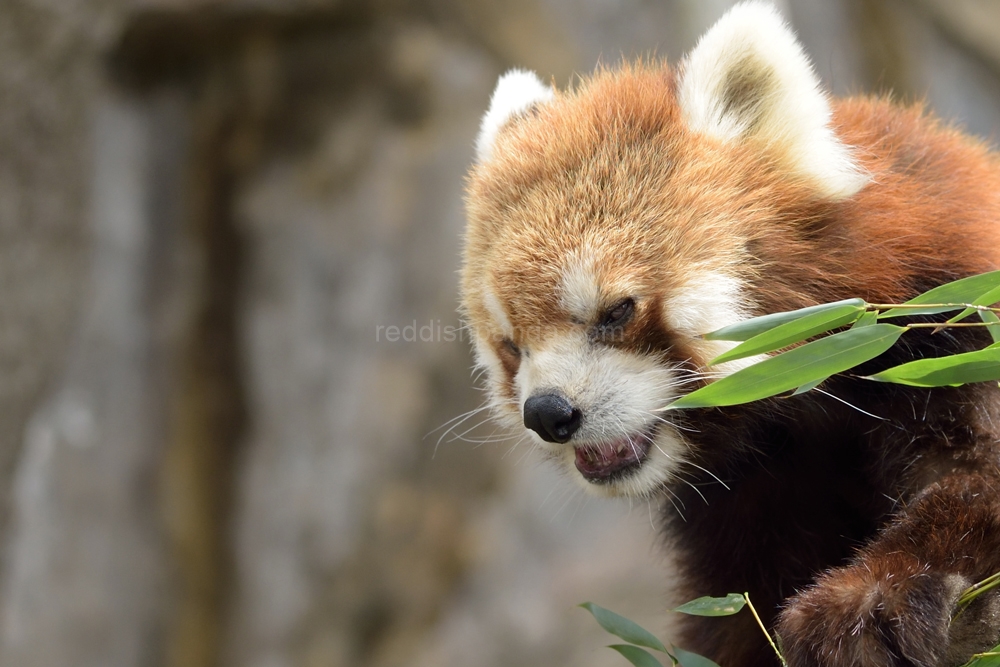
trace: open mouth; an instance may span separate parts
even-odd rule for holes
[[[652,445],[655,428],[644,432],[629,435],[616,440],[603,443],[593,443],[575,447],[575,465],[584,478],[591,482],[598,483],[607,482],[625,476],[638,469],[646,458]]]

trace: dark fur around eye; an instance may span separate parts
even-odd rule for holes
[[[502,343],[507,352],[514,356],[518,357],[521,355],[521,351],[519,347],[510,339],[504,339]]]
[[[511,378],[517,373],[521,359],[521,350],[511,339],[503,338],[496,346],[497,353],[502,365],[510,378]]]
[[[600,327],[610,327],[621,326],[628,322],[634,312],[635,306],[635,300],[629,297],[620,301],[603,313],[599,323]]]

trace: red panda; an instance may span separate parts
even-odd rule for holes
[[[951,613],[964,588],[1000,570],[1000,391],[994,382],[930,390],[869,382],[854,375],[834,376],[819,391],[728,408],[663,411],[670,401],[754,359],[710,368],[707,362],[733,343],[703,340],[703,334],[752,316],[858,296],[874,303],[899,303],[944,282],[1000,268],[1000,160],[987,147],[921,110],[876,98],[829,99],[793,34],[771,5],[751,1],[736,6],[709,31],[678,67],[644,61],[599,70],[567,91],[556,91],[529,72],[514,70],[500,79],[482,124],[466,194],[467,225],[461,283],[462,305],[496,418],[525,433],[540,452],[597,495],[661,498],[665,533],[679,562],[679,599],[748,591],[792,666],[955,665],[1000,641],[1000,595],[983,596],[954,620]],[[776,658],[750,615],[725,618],[685,617],[674,643],[730,667],[776,664]],[[877,370],[911,359],[982,348],[990,339],[981,329],[921,330],[863,368]]]

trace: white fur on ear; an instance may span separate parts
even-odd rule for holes
[[[754,137],[781,151],[787,165],[796,173],[815,183],[823,196],[836,200],[850,197],[864,187],[870,178],[854,162],[850,149],[837,138],[829,126],[831,115],[830,106],[808,59],[793,33],[776,9],[768,3],[752,1],[737,4],[705,34],[684,62],[679,98],[685,120],[691,129],[727,140]]]
[[[525,112],[535,105],[549,101],[554,95],[553,89],[543,84],[533,72],[517,69],[512,69],[500,77],[491,98],[490,107],[482,119],[479,133],[476,143],[477,162],[484,163],[490,159],[495,139],[500,130],[512,117]]]

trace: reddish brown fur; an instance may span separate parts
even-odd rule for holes
[[[751,142],[734,146],[690,132],[681,121],[674,73],[666,66],[637,64],[604,71],[510,125],[499,136],[494,159],[473,169],[468,186],[468,230],[463,278],[464,306],[469,321],[499,345],[504,336],[483,305],[483,285],[490,285],[510,313],[514,343],[576,327],[557,297],[565,259],[586,244],[595,249],[603,304],[639,293],[635,323],[619,344],[634,351],[656,353],[699,367],[705,363],[688,341],[664,326],[662,312],[667,296],[704,267],[737,266],[749,286],[753,312],[764,313],[850,297],[896,303],[942,282],[1000,267],[1000,162],[984,145],[935,120],[920,108],[900,108],[883,99],[852,98],[835,102],[833,126],[873,179],[858,195],[835,204],[816,197],[810,184],[788,173],[775,149]],[[693,469],[687,476],[708,499],[707,505],[683,483],[670,490],[687,508],[684,521],[666,513],[684,577],[681,595],[698,596],[748,590],[781,635],[792,665],[952,665],[1000,634],[1000,620],[988,605],[948,629],[951,607],[963,587],[1000,569],[1000,395],[991,384],[926,391],[841,378],[830,382],[829,391],[886,419],[877,421],[820,394],[689,415],[693,461],[729,483],[728,491]],[[677,644],[706,654],[725,667],[775,664],[773,656],[749,616],[727,619],[688,619]],[[983,334],[914,334],[873,366],[982,346]],[[512,399],[516,359],[505,359],[507,399]]]
[[[576,90],[520,120],[499,136],[496,159],[472,170],[467,196],[469,224],[464,291],[473,296],[488,267],[499,267],[490,274],[499,292],[510,296],[515,329],[557,324],[565,319],[548,297],[557,291],[562,259],[586,237],[598,235],[607,260],[599,264],[609,284],[624,279],[631,286],[660,293],[685,278],[685,272],[706,263],[706,254],[735,253],[740,241],[749,240],[765,266],[781,265],[781,275],[766,270],[767,282],[757,293],[761,312],[850,295],[878,301],[896,301],[913,292],[913,281],[941,283],[951,277],[986,271],[1000,263],[1000,225],[983,220],[1000,212],[1000,166],[985,146],[927,116],[920,108],[900,109],[884,99],[851,98],[836,103],[834,125],[876,184],[843,203],[817,202],[807,184],[786,179],[762,147],[732,147],[689,132],[680,121],[673,74],[667,67],[632,65],[618,71],[602,70]],[[617,223],[639,211],[647,237]],[[472,322],[489,321],[473,299],[468,300]],[[834,229],[834,233],[816,235],[817,228]]]

